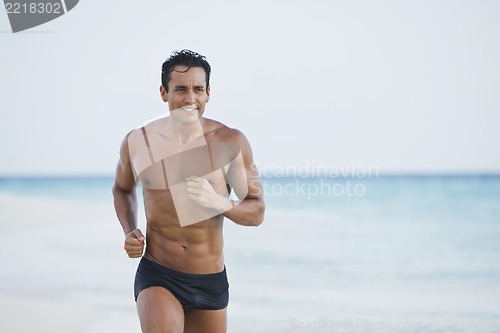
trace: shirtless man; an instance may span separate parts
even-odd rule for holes
[[[142,257],[136,274],[134,289],[142,332],[175,332],[210,333],[227,332],[228,285],[223,257],[223,221],[225,216],[239,225],[256,226],[262,223],[265,209],[261,182],[253,161],[250,145],[242,133],[219,122],[202,117],[210,95],[210,66],[203,56],[187,49],[173,54],[162,66],[162,82],[160,94],[163,101],[168,102],[169,116],[155,120],[141,128],[133,130],[125,137],[121,146],[113,192],[116,213],[125,233],[124,249],[130,258]],[[139,180],[142,184],[147,226],[146,237],[137,227],[137,208],[136,185]],[[231,200],[229,196],[232,190],[239,200]]]

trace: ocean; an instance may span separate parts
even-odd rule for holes
[[[225,220],[225,259],[230,283],[229,332],[500,332],[500,175],[456,175],[380,176],[371,177],[343,177],[329,178],[285,177],[263,178],[267,217],[260,227],[243,227]],[[63,202],[75,202],[112,207],[112,177],[35,178],[0,178],[0,192],[31,198],[48,198]],[[132,282],[129,277],[105,281],[99,271],[92,270],[81,279],[72,278],[71,283],[64,281],[64,276],[51,276],[49,271],[34,283],[22,268],[16,274],[0,273],[1,291],[21,290],[32,281],[31,288],[51,290],[62,288],[88,290],[108,290],[129,295]],[[117,227],[116,237],[120,242],[123,236]],[[123,306],[111,301],[106,306]]]

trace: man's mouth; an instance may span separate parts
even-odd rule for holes
[[[191,106],[185,106],[180,108],[182,109],[182,110],[189,113],[195,112],[197,111],[197,107]]]

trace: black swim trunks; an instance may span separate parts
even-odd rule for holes
[[[176,271],[153,262],[143,257],[140,262],[136,274],[134,288],[135,300],[137,301],[138,294],[143,290],[150,287],[157,286],[164,287],[173,294],[182,305],[184,310],[193,309],[218,310],[226,308],[229,300],[229,286],[225,267],[222,272],[210,274],[191,274]]]

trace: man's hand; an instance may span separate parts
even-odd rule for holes
[[[212,186],[209,181],[204,178],[200,177],[189,177],[187,181],[189,197],[202,206],[205,207],[214,209],[222,213],[232,208],[231,201],[227,198],[215,192],[214,188]]]
[[[130,258],[138,258],[142,256],[144,248],[145,240],[145,238],[142,233],[139,229],[135,229],[126,235],[125,241],[124,248],[126,252]]]

